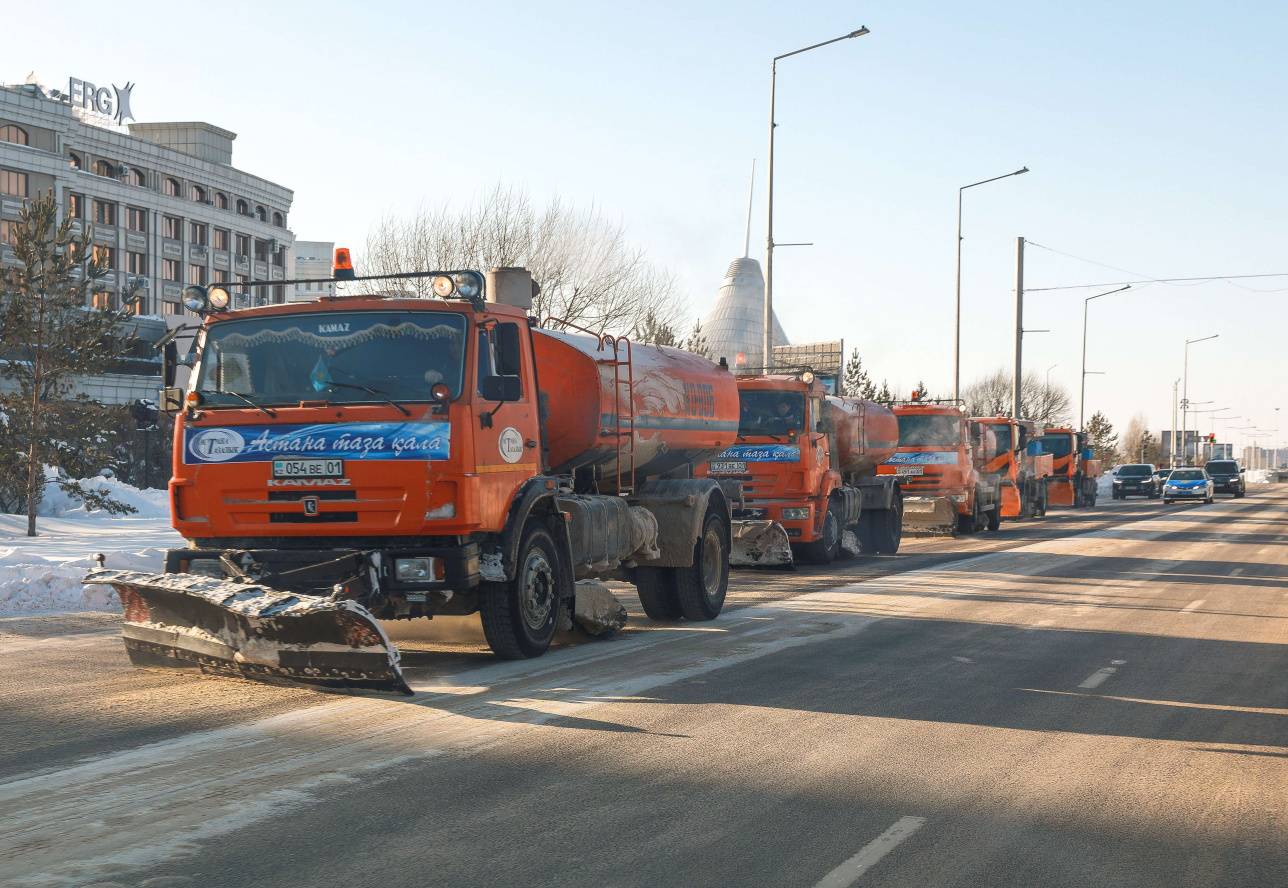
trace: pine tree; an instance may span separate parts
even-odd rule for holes
[[[51,193],[29,200],[21,210],[14,230],[13,250],[19,264],[5,270],[0,280],[0,343],[4,343],[0,372],[15,389],[0,402],[0,409],[7,417],[6,436],[22,456],[15,477],[0,479],[16,486],[27,511],[27,535],[36,535],[36,512],[45,487],[45,462],[60,448],[76,448],[80,443],[68,437],[66,425],[59,419],[65,404],[76,404],[70,393],[76,377],[103,372],[128,347],[129,339],[121,333],[135,296],[128,293],[120,309],[89,307],[88,295],[98,289],[107,270],[103,255],[93,250],[93,236],[89,225],[77,236],[70,216],[57,223],[57,205]],[[53,480],[69,493],[84,499],[94,494],[64,480]]]
[[[636,325],[632,337],[636,342],[665,346],[674,346],[678,343],[675,332],[671,325],[659,319],[655,312],[649,309]]]
[[[711,360],[710,350],[706,336],[702,329],[700,320],[697,320],[689,337],[681,344],[681,348]]]
[[[842,386],[842,394],[847,397],[860,398],[871,400],[877,397],[877,388],[862,364],[859,350],[855,348],[846,364]]]
[[[883,378],[880,389],[876,395],[875,400],[883,402],[889,402],[894,400],[894,395],[889,386],[888,381]]]
[[[1097,411],[1089,420],[1085,428],[1089,444],[1093,451],[1094,458],[1100,460],[1107,466],[1113,465],[1119,461],[1118,440],[1118,435],[1113,432],[1113,427],[1103,412]]]
[[[919,380],[914,390],[918,393],[917,397],[921,400],[931,400],[931,397],[928,388],[923,380]]]

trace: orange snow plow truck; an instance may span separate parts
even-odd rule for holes
[[[877,468],[880,474],[898,476],[904,493],[904,527],[914,533],[955,535],[986,529],[996,531],[1000,525],[1000,481],[980,474],[986,455],[995,451],[991,430],[980,427],[972,430],[970,421],[956,403],[915,400],[893,406],[898,421],[899,441],[898,450]]]
[[[1001,517],[1006,520],[1046,515],[1047,505],[1047,479],[1052,473],[1052,457],[1042,453],[1037,424],[1030,420],[1019,420],[999,415],[994,417],[978,417],[971,420],[973,426],[983,427],[991,433],[992,449],[986,453],[980,473],[987,478],[999,482],[1001,497]]]
[[[727,588],[731,509],[717,481],[693,477],[692,467],[734,443],[738,412],[737,385],[728,370],[678,348],[636,347],[623,338],[542,330],[528,314],[536,288],[526,269],[397,275],[429,278],[434,297],[361,295],[232,311],[224,287],[188,288],[184,300],[199,316],[187,390],[174,388],[178,350],[165,347],[163,404],[178,407],[170,488],[173,524],[189,545],[169,552],[163,575],[99,568],[85,582],[113,585],[124,603],[124,642],[135,664],[181,666],[328,685],[409,691],[380,621],[479,613],[487,642],[499,658],[539,657],[583,593],[579,579],[618,576],[635,583],[650,616],[708,621],[720,614]],[[335,280],[370,281],[344,273],[339,260]]]
[[[897,478],[876,476],[875,467],[895,451],[898,433],[897,422],[889,409],[872,401],[830,396],[812,371],[738,378],[740,409],[737,443],[712,459],[699,473],[740,484],[742,501],[735,503],[731,563],[736,566],[768,566],[792,564],[795,559],[828,564],[842,552],[843,534],[852,530],[862,551],[886,554],[897,553],[902,531],[902,502]]]
[[[1093,458],[1093,452],[1089,445],[1086,433],[1076,431],[1071,428],[1049,428],[1039,439],[1043,453],[1051,455],[1053,462],[1053,473],[1047,480],[1049,504],[1053,506],[1067,506],[1077,508],[1096,506],[1098,493],[1098,480],[1102,473],[1101,461]]]

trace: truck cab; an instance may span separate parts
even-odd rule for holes
[[[989,450],[983,437],[989,433],[986,429],[971,430],[970,422],[958,405],[915,400],[893,406],[899,427],[898,450],[877,468],[880,474],[898,476],[905,492],[905,521],[908,526],[932,533],[972,533],[983,529],[996,530],[1000,523],[1000,485],[996,479],[986,479],[979,470]]]
[[[986,449],[980,470],[983,477],[995,479],[1000,486],[1002,519],[1014,519],[1044,515],[1046,510],[1046,485],[1043,479],[1051,474],[1052,466],[1051,456],[1040,454],[1036,440],[1039,434],[1037,424],[1032,421],[998,415],[991,417],[976,417],[971,420],[973,430]]]
[[[1079,508],[1094,506],[1097,499],[1098,479],[1102,472],[1101,462],[1093,458],[1093,452],[1089,446],[1086,433],[1066,427],[1047,428],[1039,440],[1042,453],[1052,456],[1052,475],[1047,479],[1048,491],[1048,500],[1051,505]]]

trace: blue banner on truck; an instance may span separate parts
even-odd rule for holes
[[[233,462],[265,462],[284,457],[307,457],[370,460],[446,460],[450,454],[450,423],[441,421],[426,422],[392,422],[262,425],[185,429],[184,460],[185,464],[209,464]]]
[[[785,462],[800,461],[800,451],[798,446],[776,445],[736,445],[730,447],[713,459],[718,460],[739,460],[751,462]]]

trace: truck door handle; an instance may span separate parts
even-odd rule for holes
[[[525,446],[530,449],[534,449],[538,446],[538,442],[531,439],[525,440]]]

